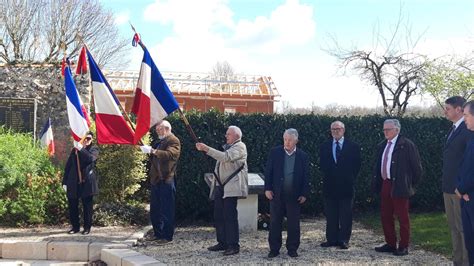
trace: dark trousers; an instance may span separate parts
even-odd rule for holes
[[[333,243],[339,243],[343,242],[348,243],[350,239],[352,228],[352,216],[353,198],[339,199],[333,199],[325,198],[324,205],[324,209],[327,221],[326,226],[326,238],[328,242]]]
[[[474,265],[474,203],[472,200],[468,201],[461,200],[461,212],[463,229],[465,246],[467,250],[469,261],[469,265]]]
[[[174,182],[168,183],[161,181],[155,185],[151,185],[150,217],[154,232],[156,238],[161,239],[165,239],[169,241],[173,240],[174,229],[175,211],[175,195],[176,191]]]
[[[90,197],[85,197],[81,198],[82,203],[83,207],[83,225],[85,230],[90,230],[92,225],[93,205],[93,196],[88,196]],[[80,230],[79,207],[79,198],[68,198],[68,202],[69,214],[70,222],[74,230]]]
[[[268,238],[270,250],[274,252],[279,252],[282,244],[282,227],[283,217],[286,216],[287,218],[287,234],[286,247],[288,251],[296,251],[300,244],[300,212],[301,208],[299,203],[295,200],[288,201],[284,199],[276,195],[270,202],[270,216],[271,216],[269,237]]]
[[[239,231],[238,218],[237,203],[238,197],[232,197],[222,198],[224,194],[223,188],[219,186],[215,186],[214,211],[214,219],[216,231],[216,235],[218,243],[223,245],[229,248],[239,248]]]
[[[395,229],[394,216],[398,216],[400,231],[400,237],[399,248],[406,248],[409,246],[410,234],[409,205],[409,198],[392,198],[391,193],[392,181],[388,180],[384,180],[383,182],[381,194],[381,219],[386,243],[393,247],[397,247],[397,239]]]

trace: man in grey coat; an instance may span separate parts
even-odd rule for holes
[[[239,242],[239,231],[237,205],[238,198],[245,198],[248,194],[248,185],[247,154],[246,145],[241,141],[242,135],[240,128],[230,125],[225,135],[226,139],[226,143],[223,147],[225,151],[219,151],[210,147],[203,143],[196,143],[197,150],[202,151],[217,161],[214,172],[214,177],[212,181],[210,197],[214,200],[214,215],[216,231],[217,244],[208,248],[211,251],[224,251],[223,255],[233,255],[239,253],[240,249]]]
[[[446,214],[451,234],[453,251],[453,265],[468,265],[468,255],[464,244],[464,240],[462,223],[460,202],[455,193],[455,188],[457,183],[457,179],[461,165],[463,156],[468,142],[474,136],[474,132],[468,130],[464,121],[463,112],[463,106],[466,100],[459,96],[455,96],[448,98],[445,102],[445,115],[447,119],[453,123],[444,141],[443,154],[442,181],[442,186],[443,196]]]

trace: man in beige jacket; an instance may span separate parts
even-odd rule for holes
[[[223,152],[209,147],[203,143],[196,143],[197,150],[202,151],[217,161],[214,172],[214,178],[212,181],[210,198],[214,200],[214,215],[217,240],[217,244],[208,248],[211,251],[224,251],[223,255],[233,255],[239,253],[240,248],[239,243],[239,232],[237,206],[237,202],[238,198],[245,198],[248,194],[247,155],[246,145],[241,141],[242,135],[240,128],[230,125],[225,135],[226,139]]]

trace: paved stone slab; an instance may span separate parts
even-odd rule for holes
[[[42,260],[38,260],[34,261],[22,261],[24,262],[20,265],[23,266],[87,266],[88,264],[88,262],[77,262],[79,261],[72,262],[68,261],[52,260],[46,260],[40,261]]]
[[[141,255],[141,254],[135,251],[128,249],[102,249],[101,254],[101,260],[107,264],[109,266],[121,266],[122,264],[122,259],[125,258],[133,256],[137,256]]]
[[[101,260],[101,250],[104,249],[127,249],[129,245],[118,243],[108,243],[94,242],[89,244],[89,256],[88,261],[92,262],[93,261]]]
[[[47,248],[48,242],[44,241],[39,242],[24,242],[2,243],[2,258],[11,259],[21,259],[42,260],[47,260]]]
[[[89,256],[88,252],[89,248],[89,242],[61,241],[53,241],[48,243],[48,248],[47,259],[50,260],[74,261],[88,261]]]
[[[122,266],[138,266],[145,265],[149,266],[154,265],[166,265],[164,264],[163,264],[151,257],[144,255],[140,255],[136,256],[126,257],[122,259]]]

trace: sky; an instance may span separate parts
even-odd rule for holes
[[[342,71],[335,58],[326,51],[335,47],[335,39],[340,47],[347,49],[375,49],[374,32],[378,32],[386,38],[390,37],[401,13],[403,24],[409,28],[413,39],[420,39],[414,51],[433,57],[454,54],[462,56],[474,50],[474,0],[259,0],[101,0],[102,5],[114,13],[116,23],[122,36],[131,40],[133,35],[128,21],[134,25],[161,71],[210,72],[217,61],[228,61],[238,74],[271,76],[281,96],[277,111],[282,102],[296,108],[301,107],[337,105],[350,106],[378,107],[382,105],[379,94],[372,85],[362,81],[354,72]],[[138,70],[142,55],[141,48],[130,49],[130,64],[127,69]],[[429,107],[434,102],[428,97],[416,96],[410,104]]]

